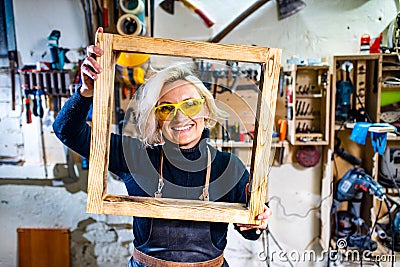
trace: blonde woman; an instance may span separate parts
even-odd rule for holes
[[[112,134],[110,146],[109,170],[122,178],[129,195],[153,197],[165,197],[242,203],[246,201],[245,190],[249,175],[244,165],[235,155],[218,151],[207,143],[209,136],[208,128],[213,126],[223,111],[218,109],[211,94],[199,79],[183,64],[164,69],[152,77],[141,87],[138,102],[137,118],[139,134],[138,138]],[[141,218],[135,217],[133,221],[134,253],[127,266],[229,266],[223,257],[223,251],[227,243],[227,223],[217,223],[163,219]],[[85,123],[86,116],[92,103],[93,84],[102,70],[93,56],[101,56],[103,52],[97,46],[88,46],[87,56],[82,65],[82,85],[79,91],[71,97],[61,110],[53,125],[55,133],[64,144],[84,156],[89,157],[90,138],[91,128]],[[257,217],[265,223],[260,227],[249,225],[234,225],[236,229],[247,239],[256,240],[261,234],[256,228],[265,229],[271,212],[266,206],[265,211]]]

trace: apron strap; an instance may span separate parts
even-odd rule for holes
[[[209,187],[211,172],[211,154],[209,149],[207,146],[207,165],[206,174],[205,185],[204,185],[202,194],[199,197],[199,199],[205,201],[209,201]]]
[[[209,187],[211,172],[211,153],[209,147],[207,147],[207,160],[206,177],[205,182],[202,193],[199,197],[199,199],[205,201],[209,201]],[[158,176],[158,186],[157,190],[154,194],[155,198],[162,198],[162,190],[164,186],[163,175],[163,170],[164,152],[162,151],[161,150],[160,161]]]

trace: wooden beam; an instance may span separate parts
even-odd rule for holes
[[[104,200],[103,204],[104,214],[111,214],[129,216],[156,218],[164,218],[186,220],[190,220],[216,222],[248,223],[249,219],[249,211],[244,204],[237,203],[211,202],[196,200],[175,199],[165,198],[139,197],[114,195],[107,195]]]
[[[132,37],[128,36],[114,35],[113,50],[126,52],[131,51],[155,55],[159,55],[196,58],[234,61],[260,63],[264,62],[270,52],[270,48],[251,46],[244,46],[224,44],[220,44],[182,40],[178,40],[159,38],[137,37],[139,36]]]
[[[267,184],[269,172],[273,162],[273,158],[274,154],[271,154],[273,127],[274,129],[274,121],[276,106],[277,91],[280,71],[280,53],[277,51],[270,51],[265,59],[265,63],[262,67],[261,86],[257,109],[255,133],[253,144],[252,161],[250,173],[251,177],[251,187],[249,208],[250,212],[249,221],[250,224],[259,224],[263,222],[255,219],[257,215],[263,212],[267,196]]]
[[[104,52],[103,56],[98,58],[98,62],[105,71],[99,76],[95,83],[93,101],[92,127],[88,181],[88,190],[87,213],[102,213],[102,200],[107,191],[109,152],[110,135],[111,135],[112,110],[114,94],[113,91],[115,64],[115,55],[112,49],[113,35],[107,34],[99,34],[96,38],[96,43]]]

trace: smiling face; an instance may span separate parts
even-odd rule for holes
[[[205,127],[205,119],[208,115],[205,103],[203,105],[202,110],[197,114],[191,117],[186,116],[182,111],[178,109],[175,116],[170,121],[168,120],[163,121],[159,120],[159,125],[162,130],[163,135],[170,141],[174,143],[179,144],[180,148],[192,148],[200,141],[202,133]],[[188,99],[201,99],[201,96],[194,85],[192,83],[182,80],[178,80],[163,87],[160,98],[157,105],[164,104],[175,104]]]

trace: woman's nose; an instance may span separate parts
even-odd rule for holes
[[[175,113],[175,115],[173,119],[174,120],[179,120],[177,121],[184,119],[188,118],[187,117],[179,108]]]

